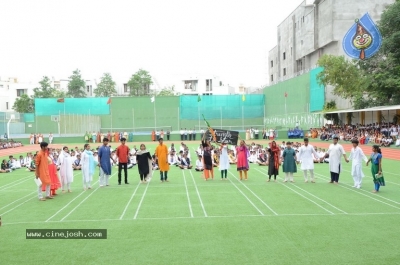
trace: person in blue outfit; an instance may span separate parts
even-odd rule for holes
[[[100,174],[99,183],[100,187],[107,186],[109,186],[109,180],[111,173],[111,159],[114,160],[111,156],[111,151],[109,145],[108,147],[109,139],[104,137],[103,141],[103,145],[99,148],[98,153],[98,158],[100,170]]]

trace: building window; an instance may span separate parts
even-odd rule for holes
[[[275,81],[273,79],[273,75],[270,76],[271,82]]]
[[[206,79],[206,91],[212,91],[212,79]]]
[[[283,68],[283,76],[286,76],[286,68]]]
[[[10,103],[6,102],[6,110],[10,109],[9,108],[9,104]]]
[[[87,88],[87,92],[90,92],[90,89],[88,85]]]
[[[17,97],[19,97],[27,93],[27,89],[17,89]]]
[[[286,58],[286,54],[287,53],[283,52],[283,60],[287,59]]]
[[[184,81],[184,89],[187,90],[197,91],[197,87],[198,81],[196,80],[188,80]]]
[[[128,91],[128,87],[127,83],[124,83],[123,85],[124,89],[124,93],[127,93]]]
[[[271,63],[271,69],[273,66],[273,60],[271,60],[270,65]]]

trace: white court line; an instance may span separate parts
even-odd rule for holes
[[[347,184],[343,184],[343,185],[337,185],[340,187],[344,188],[362,195],[379,202],[397,209],[400,209],[400,208],[385,202],[375,198],[367,194],[363,194],[365,193],[369,193],[367,191],[346,187],[344,185],[349,186],[351,186]],[[325,179],[329,179],[329,178],[321,174],[315,173],[314,171],[314,174],[319,175],[319,176],[324,178]],[[397,203],[397,202],[391,200],[384,197],[380,196],[381,198]],[[364,193],[360,192],[363,191]]]
[[[22,205],[31,200],[37,197],[35,196],[31,198],[30,198],[14,207],[7,211],[1,214],[0,215],[1,216],[5,215],[5,214],[10,212]]]
[[[19,201],[27,197],[32,195],[33,194],[37,192],[31,192],[31,193],[14,201],[6,205],[1,208],[0,209],[1,210],[9,206],[10,205],[11,205],[17,202],[18,201]]]
[[[277,182],[281,185],[285,187],[294,192],[300,196],[313,203],[324,210],[333,215],[335,214],[316,202],[309,198],[308,198],[302,194],[287,186],[280,182]],[[255,170],[259,171],[262,174],[266,176],[268,175],[266,174],[261,171],[257,169]]]
[[[191,171],[189,171],[191,175],[194,185],[195,188],[200,202],[203,212],[205,217],[208,217],[206,211],[202,200],[200,194],[196,183],[193,175]]]
[[[268,205],[257,195],[242,182],[236,178],[234,174],[229,171],[228,171],[234,178],[235,179],[240,183],[248,190],[263,204],[273,213],[276,215],[279,215]]]
[[[0,186],[0,190],[4,189],[8,186],[13,184],[17,182],[24,181],[30,178],[32,178],[32,180],[35,175],[29,175],[13,181],[2,186]]]
[[[144,192],[142,196],[136,211],[134,216],[133,219],[137,219],[138,214],[143,201],[148,189],[150,181],[149,183],[148,181]]]
[[[201,216],[197,217],[192,217],[184,216],[182,217],[149,217],[137,218],[136,220],[130,219],[122,219],[124,220],[116,219],[101,219],[79,220],[66,220],[61,223],[89,222],[109,222],[122,221],[122,222],[126,221],[135,222],[143,220],[173,220],[186,219],[190,220],[197,219],[207,219]],[[241,218],[245,217],[254,218],[252,217],[259,218],[270,218],[295,217],[318,216],[328,216],[332,217],[335,215],[329,214],[322,214],[324,213],[315,214],[309,213],[311,214],[279,214],[278,216],[272,215],[239,215],[217,216],[208,216],[207,218]],[[395,212],[389,213],[381,212],[382,213],[348,213],[347,215],[340,213],[335,216],[360,216],[381,215],[385,216],[396,215],[400,215],[400,212]],[[14,222],[8,223],[3,221],[3,226],[10,225],[33,224],[44,224],[44,221],[22,222]],[[59,223],[62,221],[49,221],[49,223]]]
[[[257,207],[243,192],[239,189],[237,185],[233,183],[233,182],[229,177],[228,179],[233,186],[242,194],[255,209],[263,216],[265,216],[265,214],[259,209]],[[229,173],[233,175],[231,172]]]
[[[34,176],[31,176],[26,179],[18,180],[20,182],[14,184],[14,183],[15,182],[8,184],[7,183],[7,187],[5,186],[4,185],[1,189],[0,187],[0,191],[6,190],[12,187],[22,184],[22,183],[28,181],[31,177],[32,179],[32,183],[34,178],[32,177]],[[11,184],[13,184],[15,185],[8,186],[9,185]]]
[[[192,207],[189,195],[188,188],[186,180],[186,177],[183,169],[182,172],[184,180],[185,185],[186,193],[188,200],[188,204],[190,212],[190,216],[193,218],[194,217],[193,214]]]
[[[325,203],[335,209],[345,214],[346,214],[348,213],[344,211],[335,206],[328,202],[309,192],[296,185],[292,183],[288,183],[295,187],[310,195],[315,198]],[[279,177],[278,178],[282,180],[284,179],[280,177]],[[265,169],[264,171],[266,171]]]
[[[98,187],[94,190],[85,198],[76,206],[66,215],[60,220],[60,222],[64,220],[66,218],[72,213],[84,202],[97,191],[100,187],[100,186]],[[109,179],[109,180],[118,173],[116,172],[110,176]]]
[[[393,182],[389,181],[388,182],[385,178],[385,182],[390,183],[395,185],[400,186],[400,184],[398,183]],[[345,171],[351,173],[351,171],[342,169],[342,171]],[[392,172],[393,175],[398,176],[400,175],[397,174],[393,174]],[[384,173],[389,173],[385,171]]]
[[[128,208],[136,193],[140,185],[140,182],[139,182],[136,188],[131,196],[124,209],[123,212],[120,217],[119,220],[123,220],[122,219],[124,216]]]

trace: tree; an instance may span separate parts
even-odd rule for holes
[[[399,45],[400,41],[400,1],[396,0],[396,2],[386,8],[382,14],[381,19],[379,22],[379,27],[381,34],[383,38],[382,48],[386,55],[390,54],[397,63],[400,63],[400,49]]]
[[[150,89],[150,85],[153,84],[152,79],[150,75],[146,70],[140,69],[136,73],[132,75],[131,79],[129,80],[127,84],[130,90],[129,96],[138,96],[149,95]]]
[[[326,103],[323,108],[323,112],[331,112],[337,110],[336,104],[337,103],[333,100]],[[332,120],[334,125],[339,123],[339,117],[338,113],[334,113],[332,114],[324,114],[324,118],[328,120]]]
[[[117,92],[115,88],[116,87],[116,83],[113,80],[110,74],[111,73],[104,73],[99,84],[98,84],[96,90],[95,88],[94,93],[96,97],[109,97],[114,95],[118,93]]]
[[[46,76],[44,76],[40,82],[39,80],[39,87],[34,88],[34,98],[51,98],[55,97],[56,91],[56,89],[55,88],[51,86],[51,82],[49,78]]]
[[[33,113],[34,111],[34,101],[33,97],[28,96],[27,94],[23,94],[22,96],[16,99],[12,108],[14,110],[17,112],[22,113]]]
[[[174,90],[175,88],[175,86],[170,86],[172,87],[165,87],[156,95],[159,96],[176,96],[176,94]]]
[[[324,55],[316,63],[325,69],[317,75],[318,82],[324,86],[330,85],[334,87],[333,93],[346,99],[353,99],[360,96],[363,92],[363,88],[365,87],[366,79],[365,77],[359,69],[357,61],[351,61],[347,60],[344,56]]]
[[[68,89],[67,96],[75,98],[81,98],[86,97],[85,87],[86,85],[84,80],[82,79],[81,74],[79,69],[75,69],[77,70],[74,70],[72,75],[69,78]]]

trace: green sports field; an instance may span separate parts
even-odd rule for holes
[[[238,181],[236,167],[230,167],[227,181],[221,181],[219,170],[215,168],[215,180],[205,182],[200,173],[193,170],[183,170],[173,167],[169,173],[170,183],[159,183],[159,172],[155,171],[152,180],[147,184],[140,184],[136,166],[128,171],[130,185],[117,185],[117,171],[114,167],[109,187],[99,188],[97,174],[95,174],[93,189],[84,192],[82,188],[82,173],[76,173],[71,193],[61,194],[60,190],[54,200],[38,201],[32,173],[20,169],[11,173],[0,175],[0,213],[3,223],[0,229],[1,264],[336,264],[400,264],[400,196],[399,161],[383,159],[383,167],[387,186],[382,188],[379,194],[372,194],[373,184],[369,168],[364,167],[363,187],[359,190],[353,188],[350,173],[351,164],[344,164],[339,185],[328,184],[329,176],[328,164],[315,164],[316,184],[304,183],[301,173],[295,173],[295,183],[283,183],[282,172],[277,182],[266,182],[267,168],[252,164],[248,181]],[[26,229],[107,229],[107,239],[26,239]],[[190,144],[192,159],[197,144]],[[147,145],[153,151],[156,145]]]

